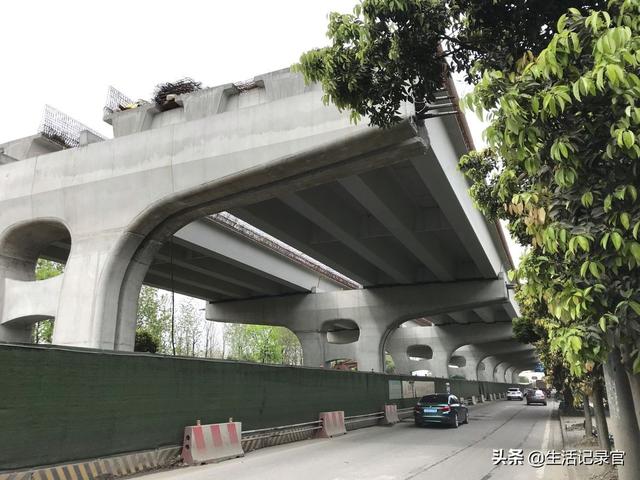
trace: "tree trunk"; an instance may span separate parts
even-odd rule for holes
[[[618,480],[636,480],[640,478],[640,431],[634,410],[634,404],[628,376],[621,362],[620,350],[616,348],[609,353],[607,361],[604,365],[604,370],[610,414],[612,421],[615,448],[626,452],[623,466],[618,467]]]
[[[584,421],[585,429],[585,436],[590,439],[592,435],[592,421],[589,397],[590,396],[583,392],[583,401],[584,409],[585,423]]]
[[[627,371],[628,378],[633,400],[637,423],[640,429],[640,375],[631,373]]]
[[[610,451],[611,447],[609,437],[609,431],[604,410],[602,386],[600,380],[597,380],[594,385],[592,396],[594,405],[594,415],[596,420],[596,424],[598,436],[598,441],[601,448]]]
[[[574,398],[573,393],[569,385],[565,383],[563,390],[563,411],[569,413],[574,410]]]

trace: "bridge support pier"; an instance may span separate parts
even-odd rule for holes
[[[461,374],[477,368],[477,361],[470,353],[459,348],[474,342],[490,342],[499,343],[503,340],[508,340],[512,338],[512,326],[510,321],[499,323],[455,324],[439,326],[422,326],[398,328],[390,335],[385,349],[393,356],[396,367],[396,373],[409,374],[417,370],[430,370],[432,375],[442,377],[449,377],[450,369],[449,365],[453,363],[457,366]]]
[[[211,302],[207,305],[206,316],[208,320],[233,323],[285,326],[298,335],[303,346],[307,350],[305,364],[315,367],[337,358],[351,358],[358,361],[358,370],[384,372],[384,349],[393,355],[387,344],[394,333],[409,329],[396,329],[399,325],[408,320],[439,313],[509,303],[510,299],[503,278],[493,280],[484,280],[387,287],[314,293],[215,303]],[[446,376],[450,353],[466,341],[460,343],[452,337],[452,344],[442,343],[437,346],[439,354],[433,368],[438,370],[438,374]],[[451,335],[462,333],[466,329],[471,329],[478,335],[492,331],[492,324],[483,324],[479,326],[460,325],[454,326]],[[506,338],[511,337],[511,322],[497,323]]]
[[[357,362],[358,370],[365,371],[380,371],[378,365],[378,345],[379,339],[373,338],[368,341],[364,339],[354,343],[339,344],[337,343],[330,343],[327,339],[327,332],[307,331],[294,331],[300,342],[303,353],[303,365],[309,367],[328,367],[331,362],[337,360],[351,360]]]

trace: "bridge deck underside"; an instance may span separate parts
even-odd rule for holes
[[[418,157],[360,175],[356,175],[333,182],[233,210],[233,214],[352,278],[365,286],[462,280],[482,277],[472,258],[414,167],[414,163],[428,160]]]
[[[173,245],[165,244],[156,256],[143,282],[146,285],[205,300],[223,300],[283,295],[304,292],[309,290],[286,283],[267,272],[256,269],[221,255],[215,251],[204,249],[199,246],[174,237]],[[64,263],[68,256],[70,245],[58,243],[52,245],[40,255],[45,258]]]

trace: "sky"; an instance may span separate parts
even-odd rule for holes
[[[72,0],[44,1],[0,2],[2,71],[0,78],[0,143],[36,133],[45,103],[51,105],[106,136],[111,136],[110,126],[102,122],[102,111],[108,86],[112,85],[132,99],[150,98],[155,85],[188,76],[208,86],[247,80],[257,75],[287,67],[296,62],[303,51],[326,45],[327,14],[331,11],[349,12],[357,0],[245,0],[241,2],[183,0],[179,2],[138,0],[82,1]],[[471,114],[468,118],[476,146],[481,146],[482,124]],[[521,251],[512,243],[512,253],[516,262]],[[467,85],[457,82],[462,94],[469,90]]]

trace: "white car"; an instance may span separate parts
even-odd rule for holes
[[[509,388],[507,391],[507,400],[523,400],[524,397],[522,391],[518,388]]]

